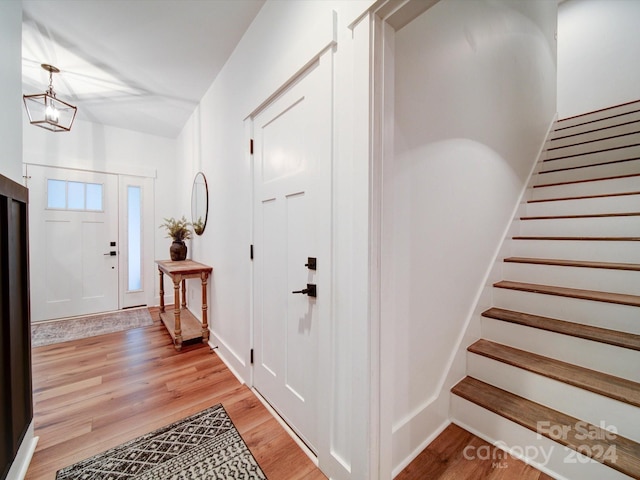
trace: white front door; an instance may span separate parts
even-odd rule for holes
[[[324,55],[281,94],[253,118],[254,160],[254,386],[314,452],[318,453],[319,402],[330,400],[321,398],[322,392],[318,387],[319,369],[319,345],[322,322],[327,326],[330,301],[330,264],[332,117],[332,58],[330,51]],[[317,296],[293,292],[307,289],[308,284],[316,286]],[[317,260],[317,270],[307,267],[309,256]]]
[[[36,321],[117,310],[118,304],[118,177],[114,175],[87,172],[29,165],[30,219],[31,308],[32,320]]]

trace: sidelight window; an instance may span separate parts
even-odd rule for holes
[[[128,223],[127,228],[128,242],[128,291],[142,290],[142,215],[141,192],[141,187],[137,186],[127,186],[127,215]]]

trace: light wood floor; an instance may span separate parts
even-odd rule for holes
[[[522,480],[553,480],[553,478],[543,473],[498,449],[458,426],[451,424],[410,464],[397,476],[395,480]]]
[[[208,346],[202,344],[186,347],[179,353],[174,350],[169,334],[157,320],[153,326],[33,349],[33,372],[35,435],[40,437],[37,448],[26,476],[26,480],[53,480],[57,470],[218,403],[222,404],[269,480],[300,479],[309,480],[326,479],[249,389],[240,383]],[[157,310],[151,309],[154,320],[158,319]]]
[[[185,347],[180,354],[173,349],[170,336],[158,320],[157,309],[151,308],[154,325],[142,328],[33,349],[33,372],[35,433],[40,439],[25,480],[54,480],[57,470],[221,402],[269,480],[309,480],[326,479],[249,389],[238,381],[215,354],[204,344]],[[488,444],[453,424],[399,475],[395,480],[499,480],[551,480],[551,478],[517,460],[509,458],[498,463],[479,459],[469,460],[464,458],[464,449],[468,444],[477,447]]]

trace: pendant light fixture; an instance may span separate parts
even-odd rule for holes
[[[23,100],[29,117],[30,123],[53,132],[70,131],[77,112],[77,107],[74,106],[57,98],[52,85],[52,78],[54,73],[59,73],[60,71],[57,67],[46,64],[41,64],[42,68],[49,72],[49,86],[46,92],[42,94],[23,95]]]

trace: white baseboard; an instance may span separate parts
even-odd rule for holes
[[[208,344],[209,346],[236,378],[241,384],[248,384],[244,379],[233,366],[231,362],[227,359],[224,353],[220,348],[210,337]]]
[[[7,475],[7,480],[23,480],[25,477],[36,447],[39,437],[34,437],[34,424],[32,420],[20,446],[17,454]]]

